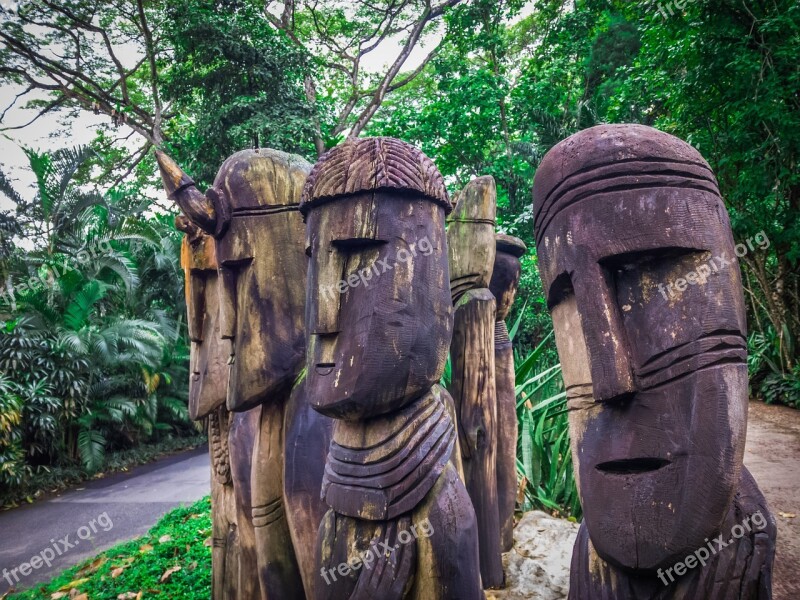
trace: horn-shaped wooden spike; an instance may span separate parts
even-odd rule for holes
[[[216,212],[213,204],[207,197],[198,190],[194,182],[177,164],[174,160],[162,151],[156,149],[155,154],[158,163],[163,184],[169,198],[176,202],[187,217],[194,223],[209,233],[214,233],[216,228]]]

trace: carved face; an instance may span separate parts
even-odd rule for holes
[[[189,335],[191,342],[190,360],[189,407],[190,419],[201,419],[226,402],[228,377],[227,354],[220,339],[217,265],[214,239],[193,226],[184,218],[176,220],[176,227],[186,232],[181,249],[181,261],[185,275],[185,287]]]
[[[355,194],[319,205],[308,211],[306,249],[310,257],[307,296],[307,393],[317,411],[336,418],[357,419],[394,411],[425,393],[442,375],[452,333],[452,315],[443,208],[418,194],[388,190]]]
[[[710,170],[695,151],[681,148],[683,157],[671,152],[678,139],[645,127],[613,126],[585,131],[557,146],[543,162],[534,195],[537,206],[537,248],[568,396],[573,456],[586,523],[593,546],[602,558],[621,567],[647,570],[668,566],[701,545],[719,529],[730,505],[741,471],[746,426],[747,376],[743,293],[729,222]],[[563,171],[562,157],[577,146],[593,153],[568,172]]]
[[[495,297],[497,302],[497,310],[496,319],[500,321],[506,319],[515,300],[518,289],[521,272],[521,266],[519,258],[525,251],[525,244],[517,238],[503,234],[497,234],[497,249],[489,289]]]
[[[304,327],[306,258],[303,252],[304,228],[297,206],[310,164],[299,157],[265,149],[236,153],[224,163],[215,181],[216,205],[227,207],[229,213],[227,231],[217,241],[217,255],[220,267],[220,299],[223,337],[231,339],[231,367],[227,401],[229,409],[241,411],[288,391],[302,368],[304,353]]]

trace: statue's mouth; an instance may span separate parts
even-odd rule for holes
[[[315,367],[315,372],[319,375],[324,376],[328,375],[333,372],[335,367],[335,363],[318,363]]]
[[[669,460],[651,457],[636,458],[610,461],[598,464],[595,468],[602,473],[618,475],[626,475],[647,473],[656,471],[670,464]]]

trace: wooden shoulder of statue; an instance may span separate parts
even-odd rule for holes
[[[573,459],[584,518],[572,561],[570,598],[579,599],[610,597],[634,600],[670,598],[716,600],[770,598],[776,526],[758,486],[742,465],[747,421],[748,387],[745,304],[729,219],[712,170],[697,151],[679,138],[642,125],[602,125],[578,133],[554,147],[543,159],[534,182],[534,220],[539,269],[552,319],[567,392]],[[729,256],[729,265],[711,269],[711,257]]]

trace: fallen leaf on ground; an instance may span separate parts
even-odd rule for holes
[[[88,600],[88,595],[84,593],[85,594],[76,595],[73,600]]]
[[[142,544],[144,545],[140,546],[139,551],[143,553],[152,551],[154,548],[152,545],[148,544]]]
[[[100,557],[82,567],[82,568],[78,570],[77,574],[81,576],[91,574],[97,571],[102,565],[106,563],[108,559],[104,557]]]
[[[181,570],[181,566],[175,566],[166,570],[162,575],[160,579],[162,583],[166,581],[170,578],[172,574]]]
[[[796,518],[797,515],[795,513],[791,513],[780,511],[778,513],[780,517],[787,518]]]
[[[125,567],[120,567],[113,569],[111,572],[111,576],[112,578],[116,578],[123,574],[125,569]]]
[[[58,589],[57,591],[65,591],[69,592],[72,589],[78,587],[83,584],[90,580],[87,578],[77,579],[72,581]]]
[[[171,541],[172,538],[171,537],[169,534],[165,534],[158,539],[159,543],[165,543]]]
[[[69,595],[65,592],[56,592],[50,595],[51,600],[59,600],[68,596]],[[4,596],[0,598],[0,600],[6,597]]]
[[[117,600],[138,600],[142,598],[142,593],[141,591],[137,593],[135,592],[128,592],[122,593],[117,596]]]

